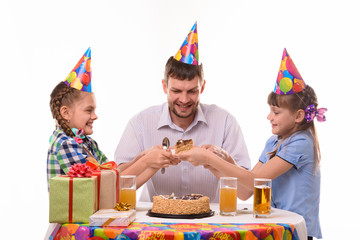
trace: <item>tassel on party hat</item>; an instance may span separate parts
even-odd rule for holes
[[[91,85],[91,51],[90,46],[73,69],[69,74],[65,80],[65,84],[76,89],[86,92],[92,92]]]
[[[195,23],[187,36],[185,40],[176,54],[175,57],[176,60],[187,64],[195,65],[199,65],[198,41],[197,26],[197,22],[195,22]]]
[[[288,95],[300,92],[306,87],[306,85],[292,60],[287,51],[284,47],[281,63],[276,82],[274,90],[274,93],[281,95]]]

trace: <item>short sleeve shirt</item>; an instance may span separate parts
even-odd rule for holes
[[[314,169],[314,141],[310,131],[299,131],[283,141],[276,153],[277,156],[293,165],[294,166],[290,170],[273,180],[272,185],[272,206],[278,208],[298,213],[304,217],[306,221],[307,230],[309,235],[317,238],[321,238],[321,231],[319,217],[320,189],[320,181],[321,177],[319,169]],[[270,157],[269,153],[276,149],[279,142],[278,136],[274,135],[269,138],[261,155],[259,160],[264,164],[268,161]]]
[[[68,172],[70,167],[74,164],[81,163],[86,163],[86,158],[89,156],[85,149],[79,144],[71,137],[67,136],[62,129],[56,129],[50,139],[50,145],[48,150],[47,161],[47,178],[49,183],[49,179],[58,175],[64,175]],[[107,162],[107,158],[99,149],[96,141],[91,138],[87,136],[84,140],[85,147],[90,151],[95,158],[98,163],[102,164]]]

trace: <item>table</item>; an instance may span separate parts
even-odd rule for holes
[[[238,204],[237,212],[236,216],[221,216],[219,213],[219,204],[214,203],[210,204],[210,208],[215,212],[214,216],[200,219],[177,219],[150,217],[146,215],[147,211],[151,208],[152,202],[138,202],[135,222],[127,227],[90,227],[86,224],[66,224],[60,225],[53,224],[49,228],[46,239],[54,240],[61,239],[60,234],[63,239],[68,239],[113,240],[131,240],[135,239],[146,240],[198,240],[202,239],[217,240],[240,240],[244,239],[248,240],[263,239],[269,240],[272,239],[294,239],[307,240],[307,232],[304,218],[298,214],[283,210],[273,208],[270,218],[254,218],[252,215],[252,205],[248,204]],[[95,237],[85,238],[81,235],[89,234]],[[64,238],[65,235],[70,238]]]

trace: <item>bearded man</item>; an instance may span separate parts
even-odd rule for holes
[[[225,110],[215,105],[200,104],[200,95],[204,92],[206,80],[204,80],[203,65],[198,63],[197,40],[197,30],[195,24],[181,48],[175,56],[170,57],[166,63],[164,77],[162,81],[163,90],[167,97],[167,101],[161,105],[149,107],[137,114],[130,120],[125,129],[115,152],[115,162],[120,165],[121,175],[137,175],[137,188],[146,183],[146,187],[142,193],[140,201],[152,201],[152,197],[158,195],[169,195],[173,193],[180,197],[191,193],[202,194],[209,197],[211,202],[219,202],[219,192],[218,183],[220,175],[218,171],[207,166],[201,166],[195,167],[188,162],[178,160],[173,158],[171,151],[165,151],[160,144],[166,136],[173,146],[180,139],[192,139],[195,145],[205,147],[216,153],[216,146],[221,147],[232,157],[234,164],[250,169],[250,161],[248,153],[240,127],[235,118]],[[164,167],[166,171],[158,171]],[[183,50],[189,49],[187,53]]]

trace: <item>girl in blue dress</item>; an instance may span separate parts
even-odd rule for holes
[[[270,112],[267,118],[271,124],[273,135],[267,141],[256,166],[250,171],[243,168],[234,166],[231,156],[219,147],[208,145],[200,147],[195,147],[191,150],[177,155],[181,160],[188,161],[196,166],[201,165],[213,171],[218,171],[220,175],[238,178],[238,197],[243,200],[247,200],[253,193],[254,178],[267,178],[272,179],[272,206],[297,213],[303,216],[306,222],[309,239],[313,237],[322,238],[319,218],[320,184],[321,176],[319,166],[321,156],[314,120],[325,121],[325,108],[318,109],[317,97],[314,91],[310,86],[305,84],[285,48],[274,91],[269,94],[268,101]]]

